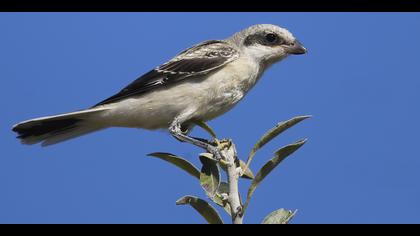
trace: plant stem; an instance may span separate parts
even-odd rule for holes
[[[243,224],[242,205],[239,194],[239,186],[238,188],[240,174],[241,170],[239,165],[239,161],[237,157],[237,154],[235,146],[231,141],[228,148],[222,150],[221,154],[225,159],[227,163],[227,173],[229,189],[228,198],[228,203],[231,209],[232,223],[235,224]]]

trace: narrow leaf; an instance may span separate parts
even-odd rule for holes
[[[208,125],[207,124],[207,123],[200,121],[194,121],[195,124],[199,126],[204,130],[209,133],[212,137],[213,139],[217,139],[216,135],[212,128]]]
[[[147,155],[149,156],[156,157],[166,161],[175,165],[198,179],[200,179],[200,172],[193,164],[186,160],[173,154],[167,153],[163,153],[157,152],[155,153],[151,153]]]
[[[175,202],[178,205],[184,205],[188,204],[192,206],[199,214],[205,218],[208,223],[213,224],[223,224],[223,222],[220,216],[216,210],[209,204],[206,201],[194,196],[185,196]]]
[[[216,160],[213,156],[213,154],[209,153],[200,153],[199,156],[202,157],[206,158],[213,161],[217,161]]]
[[[291,127],[304,120],[311,117],[311,116],[307,115],[305,116],[298,116],[288,120],[279,123],[274,127],[265,133],[255,144],[250,153],[248,157],[247,162],[246,168],[247,170],[256,152],[266,144],[283,132]]]
[[[254,179],[254,175],[250,168],[246,166],[246,163],[244,161],[240,160],[240,166],[244,172],[241,177],[247,179],[252,179],[250,180]]]
[[[200,178],[200,183],[203,188],[206,192],[206,193],[210,198],[214,197],[219,187],[220,183],[220,173],[216,162],[203,155],[200,155],[200,160],[203,165],[201,170],[199,180]]]
[[[306,139],[302,140],[300,140],[292,144],[287,145],[283,147],[276,151],[274,157],[265,164],[259,171],[256,175],[251,184],[250,188],[249,188],[246,201],[244,205],[244,212],[247,207],[252,196],[257,187],[272,170],[280,164],[283,160],[302,146],[306,141]]]
[[[271,213],[266,217],[264,219],[262,223],[263,224],[287,224],[293,217],[296,214],[297,210],[294,211],[286,210],[282,208]]]
[[[219,187],[217,191],[218,194],[228,194],[229,192],[229,186],[227,182],[221,182]]]

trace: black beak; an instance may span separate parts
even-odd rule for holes
[[[287,48],[288,53],[296,55],[304,54],[308,51],[307,50],[298,40],[295,40],[288,48],[288,50]]]

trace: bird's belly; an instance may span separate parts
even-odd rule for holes
[[[224,91],[217,95],[213,97],[208,101],[207,105],[200,107],[197,112],[197,119],[205,121],[211,120],[225,113],[234,107],[244,96],[244,92],[237,89],[233,89],[229,91]]]

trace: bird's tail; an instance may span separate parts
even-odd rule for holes
[[[12,130],[18,134],[17,138],[21,139],[21,143],[30,145],[42,142],[42,146],[47,146],[61,142],[105,128],[106,126],[99,124],[92,119],[97,114],[102,112],[107,109],[101,108],[94,108],[80,111],[52,116],[37,118],[21,122],[13,126]]]

